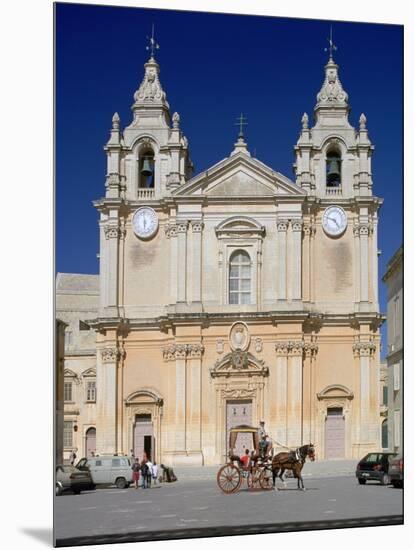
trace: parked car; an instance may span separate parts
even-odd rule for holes
[[[390,453],[372,452],[374,453],[369,453],[361,459],[356,468],[356,474],[359,484],[365,484],[367,480],[374,480],[378,481],[383,485],[387,485],[390,483],[389,468],[389,461],[396,456],[396,453]]]
[[[106,455],[101,457],[100,456],[87,458],[83,458],[77,463],[76,468],[82,471],[89,471],[95,485],[116,485],[118,489],[128,488],[132,481],[132,459],[129,457],[113,455]]]
[[[65,491],[71,490],[74,494],[80,494],[82,490],[96,489],[89,471],[81,471],[73,466],[69,465],[56,465],[56,472],[55,489],[57,497]]]
[[[389,471],[390,481],[393,486],[402,488],[404,479],[403,470],[403,455],[398,455],[390,461]]]

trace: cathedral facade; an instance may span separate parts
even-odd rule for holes
[[[382,201],[373,194],[371,166],[372,145],[368,137],[366,116],[360,115],[358,129],[350,126],[348,96],[340,82],[337,63],[330,56],[314,110],[313,125],[305,112],[295,150],[295,182],[251,156],[242,131],[228,157],[194,177],[188,142],[182,131],[178,113],[171,114],[156,60],[152,57],[146,62],[144,77],[134,96],[132,123],[122,129],[118,114],[113,117],[110,138],[106,145],[107,171],[104,196],[93,203],[99,212],[100,250],[99,299],[94,318],[84,319],[96,334],[96,399],[89,409],[87,426],[79,419],[79,431],[95,427],[97,453],[150,454],[154,460],[171,465],[212,465],[226,461],[229,428],[239,424],[257,425],[263,420],[276,448],[295,447],[312,441],[318,459],[356,458],[380,447],[379,399],[380,349],[378,286],[377,214]],[[238,452],[252,442],[240,439]],[[88,453],[79,443],[78,456]]]

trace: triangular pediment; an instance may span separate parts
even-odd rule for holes
[[[232,197],[272,197],[277,195],[302,197],[307,194],[288,178],[270,168],[258,160],[242,153],[238,153],[221,161],[212,167],[196,176],[175,191],[173,196],[187,196]]]

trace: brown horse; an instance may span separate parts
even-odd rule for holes
[[[275,488],[276,477],[279,477],[284,484],[283,473],[287,470],[292,470],[294,477],[298,479],[298,489],[306,490],[305,489],[301,473],[302,469],[307,457],[309,457],[311,461],[315,461],[315,450],[313,445],[310,444],[299,447],[296,451],[284,452],[279,453],[273,457],[272,462],[273,485]]]

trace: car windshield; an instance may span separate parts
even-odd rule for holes
[[[367,455],[364,461],[367,462],[371,463],[378,462],[378,453],[369,453],[371,454]]]

